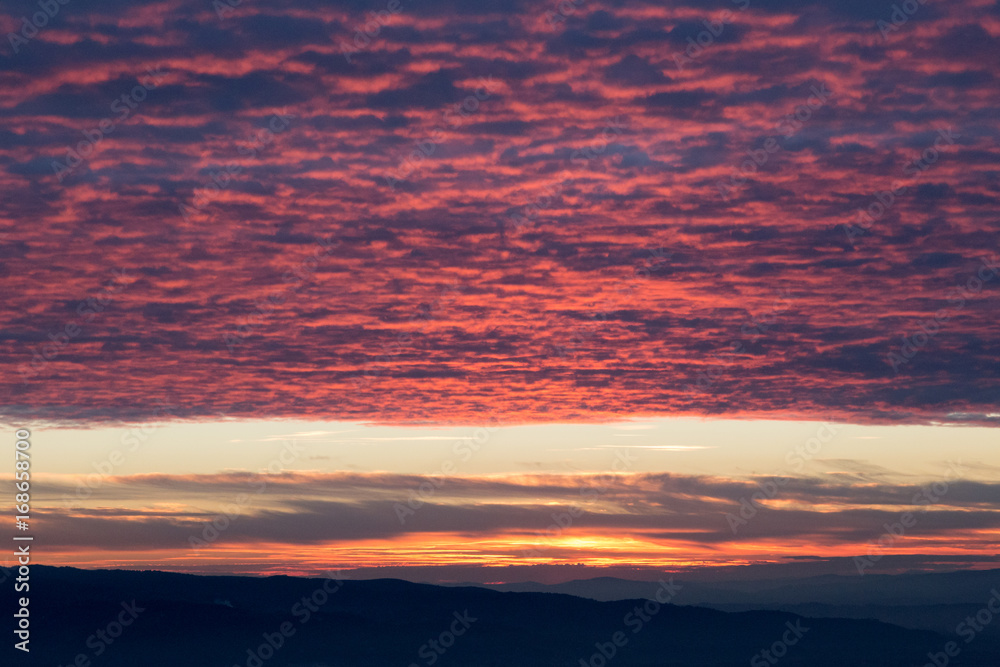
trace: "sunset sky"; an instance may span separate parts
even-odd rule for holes
[[[186,1],[72,0],[34,27],[38,3],[18,0],[0,11],[0,227],[2,418],[8,443],[22,426],[34,434],[35,523],[48,564],[155,568],[200,572],[305,573],[340,567],[433,580],[557,579],[593,566],[632,575],[701,565],[812,562],[845,574],[907,510],[918,518],[875,568],[989,567],[1000,539],[1000,348],[997,320],[1000,282],[1000,2],[722,0],[677,2],[513,0]],[[732,520],[755,492],[767,496],[743,525]],[[227,526],[199,547],[214,521]]]

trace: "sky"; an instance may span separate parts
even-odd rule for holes
[[[783,564],[848,575],[858,571],[853,556],[871,553],[878,571],[993,566],[1000,527],[997,509],[1000,469],[994,428],[947,425],[874,426],[828,422],[664,419],[593,423],[419,427],[353,422],[236,421],[170,423],[37,430],[33,437],[36,502],[42,513],[37,529],[46,535],[45,557],[53,564],[256,574],[316,574],[325,568],[356,569],[368,576],[399,576],[434,581],[562,580],[608,572],[629,577],[650,577],[659,572]],[[879,545],[889,526],[902,522],[908,512],[913,518],[898,537]]]
[[[996,328],[1000,279],[999,3],[746,0],[731,2],[356,0],[345,2],[72,0],[45,16],[32,1],[0,4],[0,228],[2,420],[8,430],[31,428],[36,443],[40,530],[49,533],[51,563],[259,573],[315,571],[319,567],[436,568],[448,579],[467,566],[655,568],[821,559],[831,567],[869,548],[907,510],[920,520],[883,552],[912,557],[917,568],[992,563],[998,528],[1000,357]],[[190,544],[246,488],[250,498],[210,545]],[[740,504],[758,491],[768,496],[741,516]],[[572,524],[538,538],[572,509]],[[411,500],[425,483],[434,493]]]

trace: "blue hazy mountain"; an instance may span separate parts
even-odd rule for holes
[[[602,601],[556,593],[495,591],[480,587],[444,587],[389,579],[347,580],[276,577],[201,576],[150,571],[85,570],[36,566],[31,570],[32,650],[29,661],[8,646],[3,664],[70,665],[85,660],[95,667],[234,667],[379,667],[383,666],[524,667],[723,667],[747,665],[921,667],[937,655],[960,667],[997,667],[1000,645],[983,635],[969,643],[948,633],[908,629],[872,620],[804,617],[783,611],[730,612],[637,599]],[[683,593],[662,588],[661,599],[680,599]],[[944,654],[951,641],[958,655]]]

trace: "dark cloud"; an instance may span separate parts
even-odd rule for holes
[[[968,545],[985,544],[983,535],[999,527],[1000,485],[949,477],[946,483],[879,484],[880,472],[850,461],[827,461],[843,469],[859,468],[856,478],[834,473],[825,477],[763,476],[745,480],[664,474],[585,475],[519,475],[515,477],[449,477],[444,484],[419,475],[286,473],[266,476],[242,473],[197,476],[145,475],[117,478],[100,488],[92,500],[73,499],[74,485],[48,482],[42,485],[45,492],[72,499],[61,508],[51,507],[39,512],[53,548],[92,548],[151,551],[189,549],[191,536],[203,536],[220,513],[194,510],[127,510],[131,500],[164,498],[225,508],[231,516],[219,533],[220,544],[275,542],[301,545],[419,537],[427,534],[469,536],[519,535],[535,547],[556,548],[558,539],[606,533],[674,544],[685,541],[706,546],[772,540],[801,541],[865,551],[906,511],[914,517],[906,536],[916,543],[962,534]],[[575,516],[575,520],[554,533],[546,533],[556,514]],[[418,503],[410,502],[422,485],[436,489]]]

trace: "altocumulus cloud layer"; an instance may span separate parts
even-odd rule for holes
[[[1000,10],[995,2],[910,3],[895,17],[892,3],[845,0],[807,5],[782,0],[682,3],[604,2],[291,2],[255,0],[238,3],[71,0],[35,31],[34,2],[5,2],[0,80],[0,172],[4,291],[0,344],[8,416],[66,419],[148,418],[166,398],[177,416],[251,415],[473,421],[492,406],[510,420],[582,418],[628,413],[817,415],[863,421],[995,420],[999,348],[996,338],[998,157]]]

